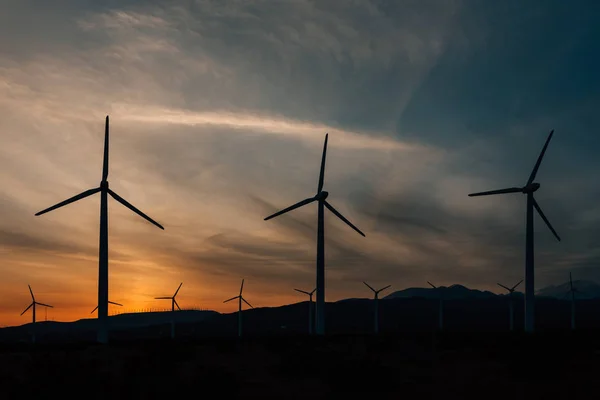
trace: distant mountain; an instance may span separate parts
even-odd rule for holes
[[[437,289],[431,288],[410,288],[394,292],[383,298],[386,299],[411,298],[419,297],[422,298],[439,298],[441,292],[444,298],[449,300],[458,299],[482,299],[494,297],[498,295],[488,291],[482,291],[474,289],[470,289],[462,285],[456,284],[447,287],[442,286]]]
[[[574,288],[578,289],[580,292],[576,294],[576,298],[583,299],[589,299],[600,298],[600,285],[594,281],[582,280],[574,280],[573,283]],[[539,290],[536,292],[536,296],[541,297],[548,297],[560,299],[569,299],[571,295],[568,295],[570,288],[570,282],[566,282],[557,286],[552,285]]]

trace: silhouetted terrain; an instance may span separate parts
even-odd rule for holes
[[[3,398],[32,398],[37,395],[93,399],[163,399],[177,396],[278,399],[370,398],[377,394],[392,394],[390,398],[535,399],[571,398],[576,399],[596,399],[600,386],[597,376],[600,371],[599,343],[596,334],[568,333],[540,334],[530,339],[519,334],[405,334],[393,336],[332,336],[321,338],[301,336],[230,339],[201,339],[193,341],[141,341],[100,345],[41,345],[30,351],[21,346],[0,346],[0,382]]]

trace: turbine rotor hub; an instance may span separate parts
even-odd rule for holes
[[[536,191],[540,188],[541,185],[538,183],[534,182],[527,186],[523,187],[522,192],[525,193],[532,193]]]
[[[101,181],[100,186],[100,188],[105,190],[109,188],[109,186],[108,181]]]
[[[318,193],[317,194],[315,197],[317,200],[323,201],[328,197],[329,193],[326,191],[322,191]]]

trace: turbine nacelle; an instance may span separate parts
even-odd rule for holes
[[[101,190],[108,190],[109,186],[109,185],[108,181],[104,180],[100,182],[100,186],[99,186]]]
[[[522,188],[522,192],[526,194],[529,193],[533,193],[539,189],[541,185],[538,183],[532,183]]]
[[[322,191],[316,194],[314,198],[319,201],[323,201],[328,197],[329,193],[326,191]]]

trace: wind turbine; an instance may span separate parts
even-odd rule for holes
[[[569,273],[570,281],[570,288],[567,294],[570,293],[571,295],[571,329],[575,331],[575,293],[581,293],[581,291],[574,287],[573,284],[571,272]]]
[[[549,143],[555,130],[551,130],[543,148],[525,186],[520,188],[516,187],[490,191],[469,194],[469,197],[478,196],[513,193],[522,193],[527,195],[526,222],[526,257],[525,280],[525,331],[529,333],[533,333],[535,324],[535,312],[534,308],[535,304],[534,265],[534,240],[533,209],[535,209],[559,242],[561,240],[536,201],[533,194],[540,188],[540,183],[533,182]]]
[[[293,289],[296,291],[305,294],[309,296],[308,310],[308,329],[309,335],[313,335],[313,325],[312,304],[312,297],[315,291],[316,291],[316,287],[313,291],[309,292],[298,289]]]
[[[31,307],[32,309],[32,342],[36,343],[35,342],[35,334],[36,314],[36,305],[37,305],[49,308],[53,308],[53,306],[42,303],[40,303],[36,301],[32,290],[30,286],[31,285],[28,285],[32,300],[32,303],[20,314],[21,316],[27,312]]]
[[[375,334],[379,334],[379,310],[378,306],[379,296],[378,298],[379,293],[386,289],[387,289],[392,286],[390,285],[389,285],[378,290],[376,290],[368,284],[367,283],[363,281],[363,282],[374,294],[374,330]]]
[[[444,302],[442,290],[441,286],[439,288],[432,284],[431,282],[427,281],[427,282],[430,286],[438,291],[439,295],[439,329],[443,331],[443,320]]]
[[[316,285],[316,333],[323,336],[325,332],[325,314],[324,310],[325,304],[325,274],[324,270],[325,266],[324,251],[324,207],[328,208],[331,212],[357,232],[364,237],[366,235],[355,226],[332,206],[326,200],[329,193],[323,190],[326,154],[328,139],[328,135],[326,133],[323,151],[317,193],[315,196],[308,198],[269,216],[264,219],[265,221],[273,218],[316,201],[318,202],[318,218],[317,241],[317,262]]]
[[[513,293],[518,286],[524,281],[522,280],[510,288],[499,283],[496,284],[505,289],[509,292],[509,315],[510,323],[509,321],[510,331],[514,331],[514,310],[513,297]]]
[[[110,304],[111,304],[119,306],[123,306],[122,304],[110,301],[107,302]],[[98,306],[96,306],[91,312],[90,314],[93,314],[98,308]]]
[[[87,190],[53,206],[34,214],[38,216],[87,197],[99,192],[101,196],[100,213],[100,231],[99,254],[98,309],[98,324],[97,341],[104,344],[108,342],[108,194],[120,203],[151,223],[164,230],[162,226],[132,205],[109,188],[109,184],[107,180],[108,175],[109,157],[109,117],[106,115],[105,126],[105,135],[102,179],[99,187]]]
[[[242,295],[244,283],[244,279],[242,279],[239,295],[231,298],[224,301],[224,303],[226,303],[233,300],[238,299],[238,336],[241,337],[242,335],[242,302],[246,303],[249,307],[254,308],[251,304],[244,299]]]
[[[171,312],[174,313],[175,311],[175,306],[176,306],[178,310],[182,310],[176,301],[176,297],[183,283],[182,281],[173,296],[167,297],[157,297],[154,299],[171,300]],[[174,314],[172,314],[171,325],[171,338],[174,339],[175,335],[175,319]]]

